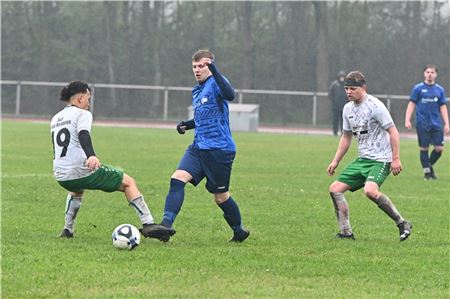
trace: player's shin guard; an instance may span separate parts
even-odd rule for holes
[[[163,219],[161,224],[167,227],[171,227],[174,221],[180,210],[184,200],[184,191],[185,183],[177,179],[172,178],[170,182],[170,188],[168,194],[166,198],[164,210]]]
[[[383,210],[390,218],[394,220],[397,225],[402,222],[404,221],[403,217],[401,216],[392,202],[387,196],[382,193],[381,192],[377,199],[373,199],[381,210]]]
[[[74,225],[77,214],[80,208],[81,204],[82,197],[75,197],[69,194],[68,195],[66,201],[65,219],[65,223],[64,228],[69,230],[72,234],[74,231]]]
[[[129,201],[129,205],[134,209],[137,215],[140,219],[142,224],[147,224],[154,223],[154,221],[151,213],[144,199],[143,195],[141,195]]]
[[[330,192],[330,195],[332,199],[338,223],[340,230],[343,235],[351,235],[352,231],[349,219],[349,208],[344,196],[344,194],[339,192]]]
[[[433,150],[430,155],[429,160],[430,165],[433,166],[441,156],[442,154],[442,152],[439,152],[435,150]]]
[[[233,232],[237,233],[241,231],[242,229],[242,223],[240,211],[238,206],[231,196],[227,199],[227,200],[217,205],[221,208],[224,213],[223,215],[229,226],[232,228]]]

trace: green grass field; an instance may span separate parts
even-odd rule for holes
[[[401,140],[401,155],[404,171],[399,177],[389,177],[381,189],[392,199],[403,216],[414,224],[413,233],[407,241],[400,243],[396,225],[360,192],[347,194],[356,241],[333,239],[338,229],[327,187],[335,179],[326,175],[326,168],[334,154],[339,139],[331,136],[317,136],[234,133],[238,149],[231,182],[231,193],[240,206],[245,225],[251,230],[251,237],[243,244],[231,244],[226,241],[232,236],[220,210],[202,184],[196,188],[187,185],[184,206],[175,223],[176,234],[168,244],[146,238],[134,251],[119,251],[111,246],[111,232],[119,223],[132,223],[139,227],[139,219],[119,192],[109,194],[98,191],[87,191],[79,213],[74,239],[61,239],[57,237],[63,226],[66,193],[52,178],[52,151],[48,125],[9,121],[2,121],[1,258],[2,275],[1,288],[2,298],[411,298],[449,298],[449,237],[450,149],[441,159],[435,169],[439,180],[423,182],[415,140]],[[192,140],[192,133],[181,136],[174,130],[115,128],[94,126],[92,134],[96,153],[103,162],[122,168],[135,178],[151,209],[156,221],[160,221],[170,177],[186,147]],[[356,155],[355,144],[339,167],[338,172]]]

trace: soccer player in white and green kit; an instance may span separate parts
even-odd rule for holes
[[[87,83],[80,81],[75,81],[70,83],[61,90],[60,100],[66,103],[65,107],[51,119],[50,129],[54,153],[53,168],[54,176],[58,183],[69,192],[67,198],[65,216],[65,225],[60,237],[65,238],[73,238],[75,219],[79,210],[85,190],[101,190],[105,192],[124,191],[128,204],[133,207],[143,226],[140,230],[145,237],[160,239],[165,239],[174,234],[175,230],[155,223],[142,194],[140,192],[134,179],[121,170],[102,164],[95,154],[90,135],[93,117],[89,109],[91,90]]]
[[[402,217],[390,199],[378,190],[391,171],[395,177],[402,171],[399,150],[400,144],[398,131],[388,110],[380,100],[366,93],[366,83],[364,75],[358,71],[351,71],[345,78],[344,85],[349,102],[343,108],[343,132],[335,155],[327,170],[329,176],[333,175],[341,160],[349,149],[353,137],[358,141],[358,157],[346,167],[334,182],[330,185],[329,190],[334,206],[340,230],[336,237],[343,239],[355,239],[349,220],[349,208],[344,193],[349,190],[353,192],[363,187],[365,195],[375,203],[396,223],[400,234],[400,241],[406,240],[411,233],[412,225]]]

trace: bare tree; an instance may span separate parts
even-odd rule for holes
[[[238,19],[240,27],[242,34],[242,50],[241,75],[241,88],[246,89],[251,89],[253,81],[252,82],[253,67],[254,45],[252,34],[252,2],[248,1],[243,1],[238,4],[239,9],[238,14]]]
[[[115,81],[114,52],[115,46],[114,39],[116,32],[115,28],[116,22],[117,17],[116,4],[112,2],[105,1],[104,3],[106,13],[105,20],[105,24],[106,36],[105,38],[107,63],[108,79],[109,83],[117,83]],[[117,104],[116,92],[114,88],[110,88],[110,93],[111,107],[114,109]]]
[[[314,7],[316,19],[316,23],[317,41],[316,47],[317,51],[316,62],[316,90],[321,91],[326,91],[329,83],[328,81],[329,75],[328,45],[327,40],[328,40],[327,19],[327,2],[314,2]]]
[[[148,30],[152,30],[153,52],[153,71],[154,75],[153,84],[156,85],[163,85],[163,71],[161,55],[161,50],[162,28],[164,9],[164,2],[156,1],[155,0],[151,15],[151,28]],[[161,105],[161,93],[155,90],[154,95],[153,108],[157,107]]]

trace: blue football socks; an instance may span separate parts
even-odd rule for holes
[[[442,153],[443,152],[438,152],[435,150],[433,150],[430,155],[429,161],[431,166],[435,164],[437,160],[441,157]]]
[[[180,210],[184,200],[184,191],[185,183],[177,179],[172,178],[170,182],[170,187],[165,203],[163,219],[161,224],[167,227],[171,227],[174,221]]]
[[[422,167],[422,168],[427,169],[430,167],[430,159],[428,155],[428,150],[422,151],[424,150],[420,150],[420,160]]]
[[[224,214],[223,215],[225,219],[234,232],[237,233],[241,231],[242,229],[242,223],[240,211],[238,206],[231,196],[226,200],[226,201],[217,205],[223,210]]]

